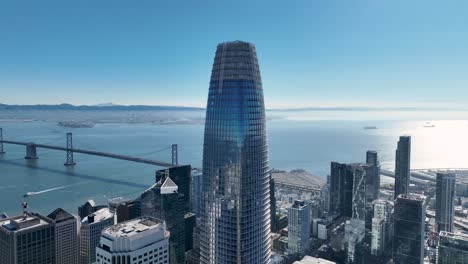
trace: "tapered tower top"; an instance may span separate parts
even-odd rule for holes
[[[262,84],[260,74],[255,45],[247,42],[239,41],[231,41],[229,42],[225,42],[218,44],[212,70],[211,81],[236,80],[244,80],[253,81],[258,84]],[[256,88],[261,88],[261,85],[260,86]],[[222,88],[222,84],[221,86],[218,88]]]

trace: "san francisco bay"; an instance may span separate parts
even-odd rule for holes
[[[378,150],[382,167],[393,171],[396,143],[400,135],[408,134],[412,136],[412,168],[468,168],[468,158],[466,152],[468,145],[468,123],[465,112],[450,119],[438,117],[431,119],[426,116],[413,116],[409,118],[390,117],[377,121],[374,115],[363,117],[362,113],[354,112],[342,118],[336,112],[323,115],[316,113],[312,116],[295,113],[277,118],[270,118],[267,124],[269,148],[270,167],[286,170],[302,168],[317,176],[324,177],[328,174],[331,161],[346,162],[364,162],[366,150]],[[19,213],[23,195],[29,192],[42,192],[28,198],[31,210],[47,213],[58,207],[75,212],[78,205],[92,198],[99,203],[106,203],[108,199],[121,196],[126,197],[135,196],[153,184],[155,171],[162,168],[130,162],[75,153],[76,166],[70,167],[63,166],[65,159],[65,152],[45,149],[38,149],[39,160],[25,160],[25,146],[5,145],[6,153],[0,156],[0,212],[11,214]],[[45,121],[22,121],[2,120],[0,125],[3,129],[4,139],[65,146],[65,132],[73,132],[74,147],[92,150],[102,151],[170,162],[171,158],[170,144],[179,144],[179,164],[190,164],[194,167],[202,167],[203,134],[204,127],[202,122],[168,124],[140,123],[97,123],[93,128],[71,128],[58,126],[57,122]]]

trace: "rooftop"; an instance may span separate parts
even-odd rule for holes
[[[463,240],[468,241],[468,235],[461,233],[452,233],[443,231],[441,232],[440,233],[440,237],[444,237],[451,238],[459,240]]]
[[[3,228],[9,231],[18,231],[40,226],[46,225],[50,224],[48,222],[41,218],[37,215],[27,213],[26,218],[23,217],[23,215],[16,216],[9,218],[0,220],[0,228]]]
[[[93,223],[100,222],[107,219],[112,218],[114,217],[113,213],[110,212],[109,208],[103,208],[85,217],[82,221],[83,224],[88,224]],[[91,222],[90,219],[92,216],[93,220]]]
[[[164,221],[154,218],[139,218],[124,222],[118,224],[104,229],[104,231],[102,232],[114,237],[131,237],[146,231],[151,230],[158,228],[164,227]]]
[[[59,208],[55,210],[50,214],[47,216],[57,223],[63,222],[68,220],[72,220],[76,218],[75,217],[63,209],[61,208]]]
[[[294,264],[334,264],[335,262],[327,260],[321,258],[317,258],[309,256],[305,256],[301,261],[295,261]]]
[[[396,198],[407,200],[423,202],[425,201],[425,196],[423,195],[415,194],[411,194],[403,195],[405,194],[401,194]]]

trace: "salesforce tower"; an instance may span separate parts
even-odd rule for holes
[[[200,263],[270,263],[270,203],[268,153],[265,122],[265,110],[262,86],[255,45],[239,41],[220,43],[216,51],[210,82],[205,124],[203,162],[203,177],[200,240]]]

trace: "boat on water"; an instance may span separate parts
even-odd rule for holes
[[[377,127],[375,126],[366,126],[362,128],[366,129],[364,130],[377,129]]]
[[[429,122],[426,122],[424,126],[423,127],[427,128],[431,128],[435,127],[435,125]]]

